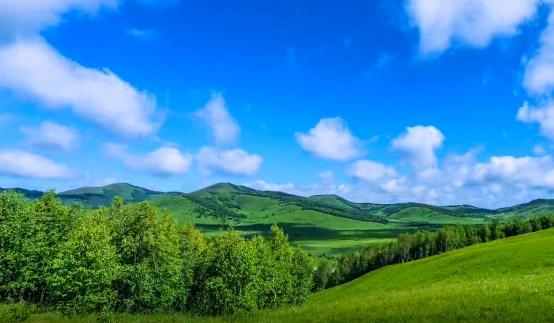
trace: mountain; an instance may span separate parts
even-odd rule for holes
[[[270,322],[494,322],[554,322],[554,312],[546,309],[552,305],[554,263],[551,256],[554,252],[554,230],[552,229],[472,246],[437,256],[408,263],[384,267],[351,282],[312,295],[304,305],[260,312],[228,318],[227,321]]]
[[[135,203],[151,199],[156,196],[164,193],[153,191],[140,187],[125,183],[116,183],[100,187],[84,187],[59,193],[60,198],[66,203],[71,204],[76,203],[80,203],[86,206],[95,208],[96,207],[108,205],[112,202],[115,197],[120,196],[128,203]]]
[[[37,199],[41,197],[44,193],[44,192],[36,190],[30,190],[19,188],[0,188],[0,192],[8,190],[17,192],[18,193],[30,199]]]
[[[272,224],[277,224],[283,228],[295,244],[315,254],[337,255],[350,250],[359,249],[370,244],[381,243],[397,237],[401,234],[421,230],[433,230],[442,226],[452,224],[481,224],[495,217],[509,219],[554,213],[554,200],[538,200],[508,208],[490,210],[468,205],[435,206],[418,203],[383,204],[365,203],[354,203],[336,195],[322,195],[303,197],[280,192],[264,191],[229,183],[219,183],[191,193],[170,192],[166,193],[151,190],[125,183],[117,183],[99,187],[85,187],[63,192],[58,195],[67,204],[79,203],[92,208],[110,204],[116,196],[122,196],[127,203],[135,203],[148,200],[171,214],[181,223],[193,223],[204,232],[211,234],[217,234],[232,225],[243,234],[251,234],[267,232]],[[33,200],[41,196],[43,192],[15,189]]]

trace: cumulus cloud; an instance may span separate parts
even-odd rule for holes
[[[477,164],[475,168],[475,178],[481,182],[494,181],[498,181],[504,183],[518,184],[533,188],[537,188],[554,189],[554,161],[551,156],[535,157],[494,156],[486,163]]]
[[[65,150],[70,150],[76,147],[79,141],[79,137],[76,131],[71,128],[53,122],[47,121],[42,123],[37,127],[21,127],[21,131],[26,134],[28,143],[35,146],[46,148],[51,148]]]
[[[528,92],[535,94],[542,94],[550,92],[554,89],[554,12],[551,12],[548,21],[548,25],[542,33],[538,50],[532,58],[527,62],[524,80],[524,85]]]
[[[104,149],[109,156],[119,159],[127,166],[134,169],[148,172],[157,175],[167,176],[168,175],[176,175],[185,173],[189,170],[193,158],[191,154],[181,152],[179,149],[171,147],[162,147],[143,155],[130,153],[124,146],[115,144],[107,144]]]
[[[94,14],[102,8],[114,8],[118,5],[118,0],[20,0],[16,1],[10,0],[0,0],[0,40],[8,38],[17,38],[35,34],[41,31],[46,27],[57,25],[64,13],[73,10],[83,12],[87,14]]]
[[[276,191],[301,196],[310,196],[328,194],[336,194],[345,195],[349,194],[351,190],[350,185],[329,183],[324,182],[311,184],[301,185],[293,183],[279,183],[269,182],[262,180],[256,180],[256,181],[248,183],[246,185],[259,190],[266,191]]]
[[[217,143],[232,143],[237,141],[240,134],[240,128],[229,112],[224,99],[221,94],[216,93],[208,103],[200,110],[196,112],[196,116],[203,120],[211,130],[214,138]]]
[[[72,11],[93,15],[104,8],[113,9],[119,4],[119,0],[24,0],[20,1],[0,0],[0,88],[7,88],[25,97],[31,98],[40,104],[52,108],[70,108],[76,114],[99,124],[115,132],[129,136],[144,136],[154,133],[158,126],[155,101],[151,95],[136,89],[109,70],[84,67],[60,54],[40,37],[39,33],[44,29],[58,24],[65,13]]]
[[[398,175],[395,169],[380,163],[368,160],[359,160],[354,163],[349,169],[348,174],[354,178],[362,180],[369,183],[374,183],[393,178],[397,177]]]
[[[392,149],[396,151],[400,152],[406,156],[411,165],[418,169],[426,169],[435,168],[437,164],[437,159],[434,151],[441,147],[445,138],[441,131],[432,126],[415,126],[413,127],[408,127],[405,132],[392,141]]]
[[[359,160],[352,164],[348,170],[348,174],[353,178],[360,180],[366,183],[371,184],[375,187],[387,193],[396,194],[406,190],[405,182],[405,178],[399,175],[394,168],[374,161],[366,160]]]
[[[47,179],[66,178],[72,175],[69,168],[63,165],[57,163],[45,157],[22,150],[4,150],[0,152],[0,173],[5,175],[21,177]]]
[[[554,106],[551,102],[542,107],[534,108],[530,107],[527,101],[518,111],[517,118],[519,121],[527,123],[538,123],[539,125],[541,134],[551,140],[554,140]]]
[[[16,92],[29,97],[51,108],[71,108],[76,114],[91,120],[121,134],[132,136],[143,136],[153,133],[157,127],[152,118],[155,113],[155,101],[148,93],[140,92],[108,70],[97,70],[84,67],[62,56],[42,40],[36,39],[24,41],[18,41],[0,48],[0,87],[9,88]]]
[[[360,140],[353,136],[344,120],[338,117],[330,118],[321,119],[316,126],[307,133],[296,132],[296,139],[300,146],[305,150],[320,158],[325,159],[343,161],[350,160],[361,155],[360,144]]]
[[[520,26],[534,17],[541,1],[537,0],[407,0],[407,11],[420,34],[420,48],[423,53],[441,52],[447,49],[453,44],[458,43],[476,47],[485,47],[494,37],[509,36],[517,33]]]
[[[196,159],[202,173],[209,175],[213,173],[219,173],[228,175],[243,176],[249,176],[253,175],[258,171],[262,164],[263,158],[256,154],[251,154],[241,149],[237,149],[223,150],[211,147],[204,147],[196,154]]]

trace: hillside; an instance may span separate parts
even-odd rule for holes
[[[262,191],[228,183],[221,183],[190,193],[163,193],[124,183],[118,183],[105,186],[80,188],[60,193],[60,199],[69,204],[79,203],[89,207],[97,207],[109,204],[117,196],[122,196],[128,204],[148,200],[166,210],[182,223],[193,223],[204,232],[210,234],[217,234],[227,229],[230,224],[243,234],[253,234],[267,231],[271,224],[277,224],[284,228],[294,243],[316,255],[324,254],[335,255],[392,239],[405,232],[411,232],[421,229],[433,229],[450,224],[478,224],[488,221],[494,217],[509,220],[516,218],[523,218],[554,213],[554,200],[537,200],[529,203],[496,210],[484,209],[469,205],[435,206],[418,203],[383,204],[365,203],[355,203],[335,195],[321,195],[309,197],[302,197],[280,192]],[[43,192],[16,189],[30,199],[39,198]]]
[[[76,203],[80,203],[86,206],[93,208],[110,204],[116,196],[122,197],[127,203],[134,203],[150,199],[163,193],[153,191],[140,187],[125,183],[116,183],[100,187],[88,187],[80,188],[59,193],[60,198],[66,203],[71,204]]]
[[[478,245],[411,263],[385,267],[350,283],[315,294],[303,307],[258,313],[247,317],[236,317],[230,321],[317,322],[342,321],[346,322],[373,321],[437,321],[469,321],[538,322],[554,320],[554,313],[548,309],[554,307],[554,258],[554,230],[548,230]]]

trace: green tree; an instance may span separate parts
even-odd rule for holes
[[[183,263],[178,229],[175,221],[167,216],[161,216],[153,205],[147,201],[136,205],[123,206],[121,200],[116,200],[108,210],[108,216],[112,221],[113,241],[120,258],[122,269],[122,275],[115,283],[118,293],[118,310],[130,312],[161,312],[170,311],[179,300],[180,295],[184,292],[182,279]]]
[[[120,273],[120,268],[118,262],[118,256],[115,248],[111,243],[111,234],[105,221],[96,213],[91,213],[81,218],[78,226],[70,233],[67,241],[60,246],[60,250],[52,265],[52,272],[48,279],[50,294],[50,302],[67,311],[87,313],[114,309],[116,297],[116,292],[112,289],[112,285]]]
[[[13,192],[1,192],[0,197],[0,296],[3,300],[13,301],[25,301],[33,289],[33,284],[32,277],[36,269],[35,264],[35,259],[36,251],[33,246],[32,241],[36,231],[35,222],[30,202],[24,199],[23,195]]]
[[[30,281],[33,286],[33,290],[36,291],[34,297],[38,304],[42,305],[47,302],[48,290],[49,286],[48,282],[48,278],[51,273],[53,259],[56,257],[61,245],[65,242],[77,219],[81,210],[77,208],[72,209],[64,205],[52,190],[44,194],[39,200],[35,202],[33,207],[34,223],[33,238],[29,242],[31,246],[33,260],[35,268],[33,267]]]
[[[225,235],[211,239],[209,243],[210,253],[203,281],[199,282],[197,293],[193,298],[194,302],[192,307],[198,312],[206,314],[227,314],[244,311],[249,311],[257,309],[260,288],[262,284],[260,268],[257,260],[258,253],[254,244],[248,242],[236,232],[230,231]]]

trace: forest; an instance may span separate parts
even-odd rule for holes
[[[0,296],[3,303],[27,303],[69,314],[96,312],[161,313],[176,312],[216,315],[301,303],[310,294],[314,264],[305,252],[290,246],[283,231],[275,226],[267,236],[257,236],[247,239],[232,231],[220,236],[208,239],[190,225],[178,225],[172,217],[163,214],[148,202],[125,205],[119,197],[108,207],[93,210],[63,205],[52,191],[38,200],[31,202],[15,192],[0,193]]]

